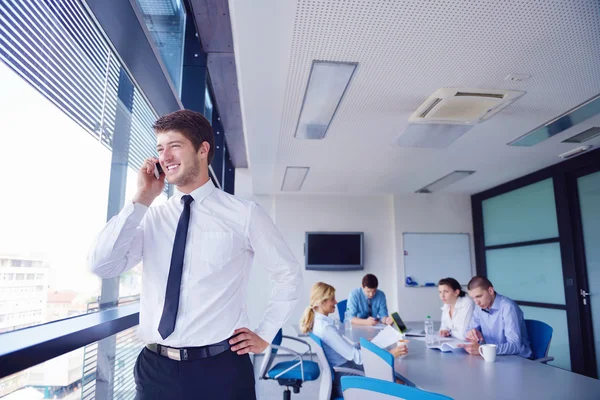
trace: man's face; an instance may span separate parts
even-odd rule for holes
[[[478,306],[483,309],[487,309],[491,307],[493,303],[494,299],[494,291],[493,287],[486,289],[481,288],[483,287],[478,287],[471,290],[469,290],[469,294],[477,305]]]
[[[368,299],[372,299],[375,295],[378,289],[374,288],[363,287],[362,289],[365,295]]]
[[[205,148],[206,141],[197,153],[192,142],[181,133],[177,131],[172,130],[164,132],[157,133],[157,148],[160,163],[165,173],[167,181],[179,187],[183,187],[192,183],[199,175],[201,171],[201,154]]]

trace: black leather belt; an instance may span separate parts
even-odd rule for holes
[[[224,352],[230,349],[229,338],[223,341],[218,343],[205,346],[197,347],[178,348],[170,347],[158,344],[147,344],[145,348],[157,354],[176,361],[183,361],[207,358],[215,356]]]

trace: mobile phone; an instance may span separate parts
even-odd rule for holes
[[[158,178],[159,180],[160,175],[163,174],[163,170],[159,162],[157,162],[156,164],[155,162],[154,174],[157,180]]]

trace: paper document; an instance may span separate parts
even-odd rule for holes
[[[445,339],[447,340],[442,340],[440,344],[435,346],[433,346],[427,345],[428,348],[433,349],[438,349],[442,351],[443,352],[451,352],[456,350],[459,351],[465,351],[457,345],[462,344],[469,344],[470,342],[462,340],[457,339],[453,339],[449,340]]]
[[[401,333],[395,329],[391,326],[387,326],[379,333],[375,337],[371,342],[381,348],[385,348],[392,345],[396,344],[397,341],[403,338]]]

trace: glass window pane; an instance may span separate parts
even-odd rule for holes
[[[181,93],[181,82],[183,59],[183,54],[185,31],[185,10],[182,4],[181,0],[135,0],[143,13],[144,21],[161,56],[163,62],[166,66],[171,79],[178,93]]]
[[[550,309],[525,306],[520,306],[524,314],[524,319],[529,319],[538,320],[546,323],[553,328],[553,334],[549,350],[548,355],[554,357],[554,361],[547,363],[551,365],[571,371],[570,352],[570,348],[568,332],[567,317],[565,310]]]
[[[600,371],[600,263],[600,172],[596,172],[582,177],[578,179],[578,188],[584,244],[585,248],[586,266],[589,286],[590,296],[587,300],[590,302],[594,335],[595,348],[598,371]]]
[[[515,300],[557,304],[565,304],[561,255],[559,242],[547,244],[499,249],[486,251],[487,275],[498,292]]]
[[[111,155],[110,151],[80,125],[69,117],[0,61],[0,116],[3,126],[3,146],[9,150],[3,153],[3,165],[7,166],[9,172],[3,174],[3,186],[10,191],[0,198],[0,220],[2,224],[0,231],[0,274],[8,279],[0,279],[0,300],[3,304],[0,314],[4,316],[0,326],[0,333],[86,312],[88,302],[100,294],[101,280],[90,273],[87,264],[87,254],[90,245],[106,221]]]
[[[211,97],[210,92],[206,86],[205,93],[205,102],[204,115],[206,118],[210,123],[212,125],[213,104]],[[208,86],[208,81],[207,84]]]
[[[113,358],[103,353],[98,354],[98,342],[96,342],[7,377],[0,380],[0,398],[10,395],[17,399],[86,399],[95,399],[96,389],[97,366],[101,363],[105,365],[112,365],[109,360]],[[107,338],[108,343],[113,336],[115,340],[114,373],[107,376],[107,384],[113,387],[113,399],[133,399],[135,395],[135,387],[133,369],[138,356],[144,345],[136,336],[134,327]]]
[[[482,206],[485,242],[486,246],[496,245],[558,237],[558,229],[553,182],[551,178],[531,185],[482,201]]]

